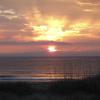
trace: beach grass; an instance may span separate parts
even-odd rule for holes
[[[9,100],[7,99],[12,100],[100,100],[100,76],[96,76],[92,78],[88,78],[83,80],[58,80],[50,82],[19,82],[21,81],[17,82],[0,82],[0,100]]]

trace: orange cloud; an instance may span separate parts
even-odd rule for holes
[[[84,10],[82,11],[94,13],[99,11],[98,10],[100,9],[100,1],[98,0],[76,0],[76,3]]]

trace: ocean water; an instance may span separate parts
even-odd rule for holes
[[[100,71],[100,57],[0,57],[0,80],[49,80],[66,79],[84,79],[82,78],[92,77],[96,75],[99,75]]]

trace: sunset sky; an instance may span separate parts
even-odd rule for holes
[[[57,55],[62,56],[92,56],[99,55],[100,57],[100,0],[0,0],[0,56],[15,56],[13,55],[21,56],[19,55],[26,56],[46,56],[50,55],[57,56]]]

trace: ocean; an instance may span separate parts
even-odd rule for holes
[[[98,75],[99,75],[100,71],[100,57],[0,57],[0,80],[9,80],[16,81],[14,80],[34,81],[42,81],[51,80],[68,79],[83,79],[88,77],[92,77]]]

